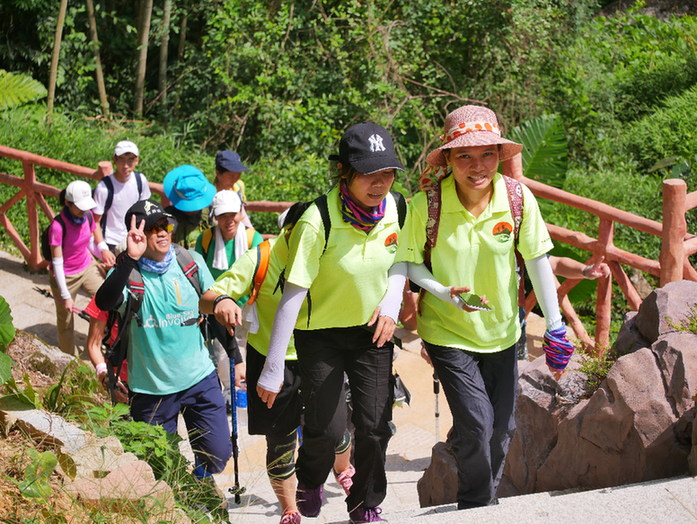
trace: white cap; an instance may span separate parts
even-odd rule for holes
[[[81,211],[86,211],[95,208],[97,205],[92,196],[92,191],[90,186],[86,181],[77,180],[72,182],[67,186],[65,196],[66,201],[74,203]]]
[[[212,208],[213,215],[217,217],[226,213],[238,213],[241,209],[241,200],[238,194],[232,190],[223,190],[216,193],[213,199]]]
[[[117,143],[116,147],[114,152],[115,156],[120,156],[126,153],[131,153],[135,155],[135,156],[139,156],[139,152],[138,148],[135,143],[125,140]]]

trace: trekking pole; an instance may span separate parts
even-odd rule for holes
[[[234,486],[228,489],[229,493],[233,494],[235,503],[240,505],[241,499],[241,494],[245,493],[245,488],[240,486],[239,477],[239,455],[236,393],[235,378],[235,355],[239,350],[235,336],[231,335],[213,318],[209,321],[215,325],[214,329],[219,335],[218,340],[224,347],[229,359],[230,369],[230,397],[232,428],[231,438],[234,472]]]
[[[439,403],[440,383],[439,379],[435,370],[434,369],[433,378],[433,389],[435,397],[435,405],[434,409],[435,413],[435,430],[436,440],[438,441],[440,440],[439,425],[439,418],[440,414],[439,409]]]
[[[245,492],[245,488],[240,486],[239,479],[239,452],[237,426],[237,406],[235,390],[235,361],[234,356],[230,356],[229,360],[230,364],[230,375],[231,385],[230,389],[231,403],[231,409],[232,427],[231,438],[234,469],[234,486],[229,488],[229,492],[234,495],[235,504],[240,504],[241,500],[241,494]]]
[[[75,306],[73,306],[72,312],[76,313],[79,317],[85,320],[89,321],[90,317],[85,311],[80,309]],[[54,298],[52,293],[48,290],[38,287],[34,287],[33,289],[46,297],[50,298]]]

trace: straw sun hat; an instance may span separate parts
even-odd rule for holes
[[[459,147],[468,147],[501,144],[500,157],[501,161],[509,159],[522,151],[524,145],[502,138],[496,115],[493,111],[485,107],[472,105],[465,105],[451,112],[445,119],[444,130],[441,140],[442,145],[429,153],[426,159],[431,166],[437,167],[446,166],[444,150]]]

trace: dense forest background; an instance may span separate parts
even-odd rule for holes
[[[245,175],[249,200],[303,200],[328,188],[328,154],[334,151],[344,128],[368,119],[388,127],[395,139],[406,170],[397,181],[406,194],[413,191],[426,154],[437,142],[445,114],[464,103],[486,104],[497,112],[507,135],[526,142],[526,175],[653,219],[661,219],[661,181],[668,177],[684,177],[690,190],[696,190],[693,173],[697,166],[697,132],[694,123],[697,99],[697,4],[688,1],[512,0],[343,0],[339,1],[219,0],[63,0],[67,6],[56,70],[55,99],[47,100],[60,3],[53,0],[4,0],[0,6],[0,66],[14,83],[0,82],[0,99],[14,93],[15,102],[0,109],[0,144],[91,167],[111,156],[116,140],[133,139],[141,146],[141,170],[154,182],[181,163],[195,164],[212,178],[214,152],[224,148],[237,150],[253,170]],[[597,236],[597,222],[583,213],[550,203],[542,203],[546,221]],[[659,240],[619,226],[615,244],[642,255],[657,259]],[[39,169],[40,180],[62,187],[69,180],[63,175]],[[262,232],[275,233],[274,216],[254,218]],[[0,171],[21,175],[21,164],[0,158]],[[11,193],[0,187],[0,200],[6,200]],[[690,217],[690,230],[696,230],[697,221]],[[21,205],[10,212],[22,214]]]

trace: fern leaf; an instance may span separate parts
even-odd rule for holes
[[[47,95],[47,90],[42,84],[25,74],[8,72],[4,70],[0,70],[0,110],[6,109],[18,106],[24,103],[42,98]]]
[[[525,122],[511,131],[509,138],[513,140],[524,144],[522,155],[524,174],[528,177],[558,188],[563,187],[567,169],[567,142],[563,127],[558,116],[554,115],[543,115]]]

